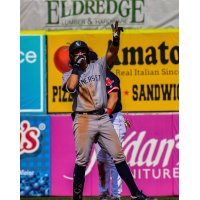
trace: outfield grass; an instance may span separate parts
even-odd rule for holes
[[[73,198],[71,197],[20,197],[20,200],[73,200]],[[172,197],[158,197],[157,196],[158,200],[179,200],[179,197],[178,196],[174,196]],[[83,200],[98,200],[98,197],[83,197]],[[122,197],[121,200],[130,200],[130,197]]]

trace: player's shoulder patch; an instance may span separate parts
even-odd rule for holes
[[[106,86],[111,86],[114,81],[115,80],[111,80],[108,76],[106,79]]]

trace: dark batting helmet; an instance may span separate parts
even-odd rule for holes
[[[96,60],[94,61],[98,60],[98,57],[96,53],[92,51],[90,51],[90,56],[89,54],[90,60],[90,61],[92,60]]]
[[[85,49],[86,51],[86,59],[88,64],[90,63],[89,54],[90,51],[86,43],[82,41],[76,41],[72,43],[69,48],[69,55],[70,59],[69,64],[71,67],[74,65],[74,54],[73,54],[75,50],[80,49]]]

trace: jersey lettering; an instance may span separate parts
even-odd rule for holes
[[[80,86],[85,85],[89,83],[90,82],[96,82],[100,81],[100,79],[101,75],[92,75],[87,77],[83,79],[81,79],[79,80],[78,87],[82,87]]]

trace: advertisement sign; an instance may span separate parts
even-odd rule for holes
[[[118,55],[118,61],[115,62],[115,67],[111,70],[119,77],[121,84],[121,90],[123,111],[138,111],[136,112],[145,111],[179,111],[179,32],[172,32],[170,33],[163,33],[131,34],[126,34],[126,37],[121,37],[120,49]]]
[[[172,119],[173,125],[173,132],[175,136],[175,140],[178,141],[179,139],[179,115],[175,114],[173,116],[173,121]],[[174,194],[177,195],[179,194],[179,179],[174,179],[173,183],[174,185]],[[173,153],[175,154],[174,157],[175,158],[179,157],[179,153],[180,152],[176,151]],[[179,149],[179,143],[176,143],[176,148]],[[177,163],[176,166],[179,166],[179,163]]]
[[[24,36],[20,36],[20,110],[21,114],[40,113],[46,113],[46,55],[45,36],[41,35],[32,35],[26,36],[22,35]]]
[[[128,129],[122,146],[125,154],[127,163],[131,171],[138,188],[143,191],[146,195],[153,196],[168,196],[179,195],[179,125],[178,114],[172,114],[166,115],[123,115],[131,121],[132,125],[131,129]],[[72,121],[71,116],[51,115],[51,171],[52,169],[51,178],[51,196],[73,196],[73,172],[76,158],[74,138],[72,128]],[[93,147],[90,158],[90,161],[86,169],[86,175],[83,196],[99,196],[98,181],[98,172],[96,160],[96,154]],[[122,196],[129,196],[130,194],[129,190],[123,180],[123,189]]]
[[[122,106],[122,111],[126,112],[161,111],[179,111],[179,33],[177,29],[165,29],[163,30],[125,30],[120,37],[120,48],[112,70],[120,79]],[[99,58],[105,56],[112,41],[112,31],[100,31],[94,32],[80,31],[76,34],[71,33],[60,35],[48,35],[48,113],[65,112],[72,112],[72,102],[73,100],[69,94],[62,91],[62,74],[72,69],[68,65],[69,60],[68,51],[69,45],[76,40],[81,40],[87,43],[88,47],[92,50],[96,52]],[[99,37],[102,40],[99,42]]]
[[[44,30],[48,31],[55,30],[101,30],[110,29],[110,24],[118,20],[121,26],[127,29],[132,29],[173,28],[179,28],[179,0],[164,0],[166,1],[155,0],[106,0],[56,0],[20,0],[20,30]]]
[[[51,180],[51,168],[50,161],[51,163],[50,152],[50,145],[51,147],[50,140],[50,115],[21,115],[20,118],[20,196],[50,196]]]

